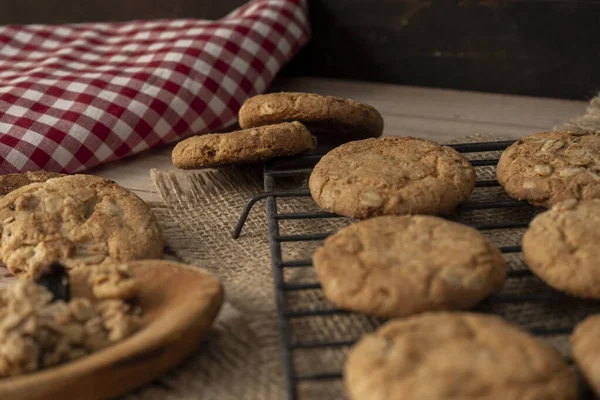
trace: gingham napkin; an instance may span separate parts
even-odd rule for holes
[[[246,98],[264,91],[285,62],[289,60],[308,39],[309,31],[304,0],[254,0],[217,21],[183,20],[140,21],[124,23],[92,23],[58,26],[46,25],[0,26],[0,174],[43,169],[50,171],[73,173],[194,134],[221,129],[235,123],[238,109]]]

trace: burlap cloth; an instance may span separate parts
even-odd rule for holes
[[[223,169],[199,172],[167,171],[152,170],[151,175],[163,201],[152,205],[163,229],[167,244],[177,258],[187,263],[204,267],[220,277],[226,288],[226,302],[208,340],[184,363],[150,384],[127,396],[128,399],[283,399],[285,394],[278,335],[266,218],[264,203],[257,204],[249,216],[240,239],[231,239],[232,231],[244,206],[253,195],[262,191],[263,185],[260,170],[236,169]],[[528,329],[570,327],[590,313],[600,311],[600,306],[593,303],[563,298],[557,301],[515,304],[489,304],[478,307],[479,311],[496,313]],[[292,319],[291,343],[339,340],[354,340],[377,327],[382,321],[358,315],[340,315]],[[348,347],[294,350],[294,365],[298,375],[341,371]],[[473,223],[529,220],[536,212],[528,208],[461,212],[451,218],[459,221]],[[345,219],[331,219],[280,221],[280,234],[324,233],[333,232],[352,221]],[[344,395],[341,379],[299,384],[300,397],[307,399],[343,399]],[[288,292],[287,310],[303,310],[335,307],[323,299],[320,289]],[[503,293],[552,293],[548,287],[533,277],[507,279]],[[571,129],[600,129],[600,97],[592,101],[586,114],[564,124]],[[310,258],[319,242],[283,243],[283,257],[290,260]],[[278,199],[278,212],[303,212],[318,209],[311,198]],[[519,245],[523,229],[484,232],[499,246]],[[312,268],[289,268],[284,270],[286,283],[317,282]],[[502,188],[479,188],[473,194],[472,201],[488,201],[508,198]],[[557,335],[544,338],[567,356],[569,351],[567,335]],[[454,142],[475,142],[507,139],[491,134],[483,134],[461,139]],[[521,257],[519,253],[506,255],[512,269],[526,269]],[[495,167],[477,168],[479,179],[495,179]],[[466,155],[472,158],[498,157],[500,152]],[[288,187],[305,185],[305,181],[285,182]]]

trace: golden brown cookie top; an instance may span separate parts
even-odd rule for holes
[[[44,171],[32,171],[34,172],[16,173],[12,174],[0,175],[0,197],[5,195],[14,190],[32,183],[40,182],[44,182],[49,179],[66,176],[63,174]]]
[[[532,204],[549,207],[558,202],[572,198],[580,200],[595,198],[600,198],[600,134],[583,131],[558,131],[537,133],[525,137],[508,147],[503,153],[499,161],[497,169],[497,178],[511,196],[520,200],[526,200]]]
[[[346,387],[351,399],[362,400],[426,399],[431,400],[454,399],[518,400],[533,399],[558,400],[577,400],[577,381],[575,375],[556,351],[531,335],[495,316],[470,313],[430,313],[388,322],[374,333],[365,336],[352,348],[346,362],[344,376]]]
[[[573,358],[578,368],[582,373],[589,384],[597,395],[600,395],[600,370],[598,362],[600,358],[600,342],[598,339],[600,336],[600,314],[596,314],[588,317],[576,326],[571,337],[572,352]]]
[[[556,289],[576,296],[588,298],[600,298],[600,199],[578,201],[571,199],[557,204],[551,209],[540,214],[534,218],[523,238],[523,254],[530,269],[545,282]]]
[[[31,278],[40,267],[57,260],[69,268],[104,263],[162,257],[163,241],[159,226],[149,206],[133,193],[111,181],[91,175],[71,175],[25,186],[13,191],[0,200],[0,221],[2,225],[0,240],[0,257],[12,273],[23,278]]]
[[[208,134],[196,136],[186,139],[176,145],[172,153],[173,164],[178,168],[186,169],[203,168],[228,164],[257,162],[267,160],[273,157],[293,155],[306,151],[315,149],[317,145],[317,140],[304,125],[298,122],[291,122],[272,125],[220,134]]]
[[[502,286],[506,275],[505,261],[497,248],[485,237],[473,228],[432,216],[383,216],[363,221],[347,226],[328,238],[316,252],[313,259],[315,268],[326,297],[340,307],[363,313],[384,317],[399,317],[432,310],[466,309],[473,306],[494,290]]]
[[[381,136],[383,129],[383,119],[378,111],[374,107],[354,100],[311,93],[289,92],[283,92],[253,96],[244,103],[239,112],[239,123],[242,128],[247,128],[289,121],[299,121],[306,125],[311,132],[319,137],[319,140],[349,140]]]
[[[319,206],[325,210],[354,218],[365,218],[379,215],[400,214],[445,214],[450,212],[469,197],[475,186],[476,174],[470,163],[460,153],[449,147],[441,146],[433,141],[411,137],[383,137],[376,139],[367,139],[344,144],[327,153],[318,163],[310,177],[309,183],[311,194]]]

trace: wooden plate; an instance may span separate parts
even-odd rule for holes
[[[84,358],[42,371],[17,377],[0,378],[0,399],[13,400],[30,399],[59,400],[82,400],[109,399],[130,391],[153,379],[183,360],[200,344],[218,313],[224,298],[222,285],[213,275],[201,269],[162,260],[148,260],[128,263],[142,286],[136,301],[143,309],[143,328],[125,340]],[[90,295],[84,279],[72,279],[72,296]]]

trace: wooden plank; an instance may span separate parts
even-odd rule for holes
[[[555,97],[587,99],[600,88],[600,54],[593,38],[600,37],[600,2],[591,0],[314,0],[309,3],[310,19],[312,24],[313,40],[283,73],[297,76],[306,75],[458,89]]]
[[[455,91],[372,83],[310,78],[296,78],[292,79],[278,79],[270,90],[275,91],[306,91],[352,98],[372,104],[382,113],[386,124],[385,135],[411,135],[443,142],[463,136],[479,133],[488,133],[504,135],[515,138],[531,133],[548,129],[584,112],[587,103],[580,101],[575,101]],[[88,172],[112,179],[130,189],[147,201],[159,201],[160,199],[151,181],[149,173],[150,168],[165,169],[173,169],[170,156],[173,145],[141,154],[97,168]]]

